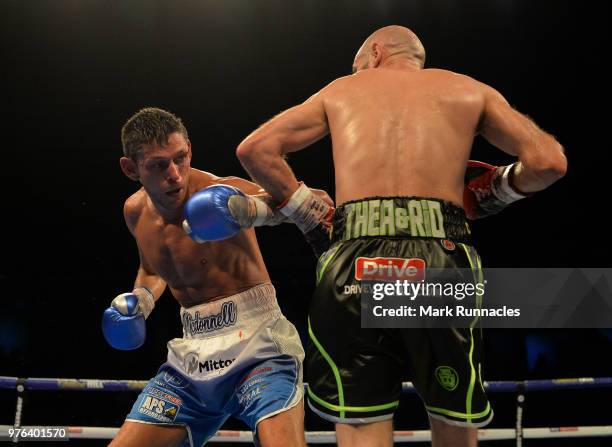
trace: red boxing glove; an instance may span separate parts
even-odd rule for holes
[[[300,185],[293,195],[279,205],[278,210],[298,227],[305,236],[306,240],[312,247],[316,257],[318,258],[331,246],[331,229],[335,208],[331,205],[321,196],[315,193],[300,181]]]
[[[465,184],[463,197],[464,209],[468,218],[473,220],[495,214],[499,212],[510,204],[516,201],[532,195],[523,193],[514,187],[512,183],[513,174],[516,163],[506,166],[498,167],[479,161],[469,160],[467,166],[465,177]]]

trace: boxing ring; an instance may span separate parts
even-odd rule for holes
[[[515,393],[516,415],[515,426],[511,428],[485,429],[478,430],[480,441],[516,439],[516,447],[522,446],[523,439],[604,437],[612,437],[612,425],[594,426],[541,427],[531,428],[523,428],[523,408],[528,393],[543,391],[561,391],[574,389],[612,388],[612,377],[586,378],[514,381],[491,381],[484,384],[488,393]],[[137,392],[143,389],[148,381],[134,380],[64,379],[60,378],[23,378],[0,376],[0,389],[16,389],[16,404],[13,425],[0,425],[0,433],[6,436],[9,429],[20,429],[21,431],[46,429],[44,426],[22,426],[21,422],[24,411],[24,393],[43,390],[48,391],[78,391]],[[120,429],[109,427],[65,427],[65,438],[74,439],[112,439]],[[253,437],[251,431],[221,430],[209,442],[253,443]],[[431,441],[430,430],[398,430],[394,432],[395,443]],[[334,431],[306,431],[306,439],[309,444],[318,444],[335,443]],[[401,391],[406,394],[416,392],[411,382],[404,382]],[[13,443],[19,443],[19,437],[12,436]]]

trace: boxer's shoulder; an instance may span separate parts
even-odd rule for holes
[[[125,200],[123,211],[125,220],[128,227],[131,231],[135,227],[137,222],[141,215],[146,203],[146,193],[143,188],[141,188]]]
[[[217,176],[211,173],[195,169],[192,168],[191,178],[191,182],[193,186],[193,190],[192,194],[202,189],[212,185],[219,184],[233,186],[239,189],[245,193],[253,195],[264,193],[266,192],[258,185],[242,178],[234,176],[222,177]]]
[[[340,77],[332,81],[320,90],[315,96],[323,98],[330,95],[341,94],[347,90],[359,84],[359,79],[358,74],[354,74]]]
[[[192,168],[191,167],[190,178],[190,182],[191,186],[192,194],[204,188],[212,185],[218,183],[219,177],[212,173]]]

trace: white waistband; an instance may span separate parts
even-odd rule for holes
[[[202,304],[188,308],[181,308],[180,314],[183,327],[184,338],[196,338],[201,339],[221,335],[228,332],[250,327],[262,321],[279,318],[282,314],[278,306],[274,287],[269,283],[264,283],[242,292],[219,300]]]

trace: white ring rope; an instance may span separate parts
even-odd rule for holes
[[[528,439],[558,438],[593,437],[612,436],[612,425],[605,426],[557,427],[523,428],[523,438]],[[120,428],[102,427],[68,427],[68,434],[70,439],[112,439],[117,433]],[[248,443],[254,442],[252,432],[246,431],[221,430],[209,441],[223,443],[227,442]],[[422,442],[431,440],[431,432],[427,430],[418,430],[410,431],[403,430],[394,432],[394,442]],[[515,429],[509,428],[507,429],[479,429],[478,440],[504,440],[516,438]],[[306,432],[306,442],[314,444],[336,443],[334,431],[320,431],[318,432]],[[7,425],[0,425],[0,433],[5,434],[13,426]],[[41,429],[46,428],[39,426],[33,427],[23,426],[22,429],[36,428]]]

